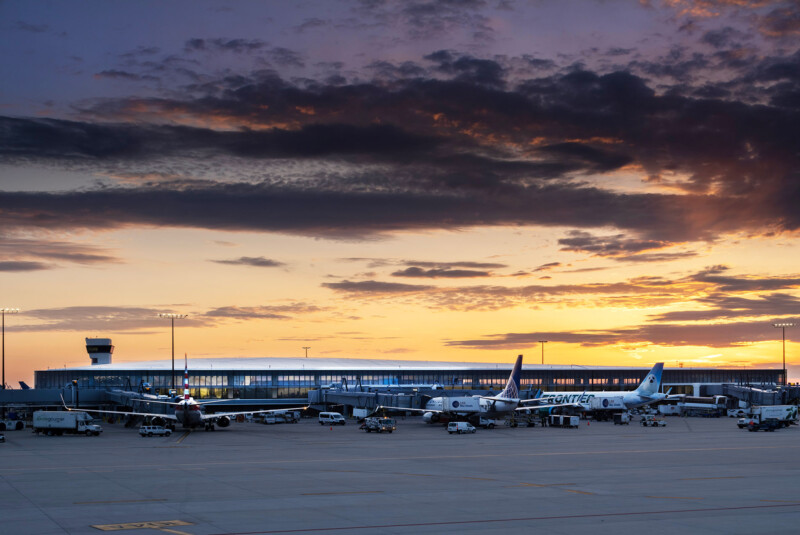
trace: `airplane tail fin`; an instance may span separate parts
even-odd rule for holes
[[[190,397],[189,385],[188,366],[188,357],[185,352],[185,363],[184,386],[184,399],[189,401]]]
[[[638,394],[644,396],[650,396],[657,393],[660,387],[663,369],[663,363],[656,363],[639,386],[635,391]]]
[[[499,398],[519,399],[520,379],[522,360],[523,356],[519,355],[512,370],[504,390],[495,397]]]

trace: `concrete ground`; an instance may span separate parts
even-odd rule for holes
[[[425,425],[417,417],[398,421],[398,430],[391,434],[364,433],[353,420],[343,427],[321,426],[309,418],[297,424],[263,425],[242,422],[214,432],[177,432],[168,438],[141,438],[136,430],[105,424],[101,437],[69,436],[57,437],[35,436],[30,430],[5,432],[7,442],[0,445],[0,534],[81,534],[115,530],[135,533],[208,534],[333,533],[411,534],[533,532],[552,534],[716,534],[793,533],[800,531],[800,427],[754,433],[736,428],[736,419],[669,418],[666,428],[642,428],[637,419],[629,426],[582,421],[579,429],[535,428],[498,428],[467,435],[449,435],[442,426]]]

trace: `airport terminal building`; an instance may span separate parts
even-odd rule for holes
[[[438,384],[441,388],[456,390],[497,390],[503,388],[515,359],[513,354],[507,364],[325,358],[194,358],[189,361],[189,382],[191,394],[196,398],[249,399],[279,400],[305,398],[309,391],[343,383],[351,387],[378,386],[389,389],[406,385]],[[168,394],[173,385],[180,391],[183,387],[184,372],[182,359],[132,362],[113,363],[111,357],[113,350],[109,339],[86,339],[92,365],[35,371],[35,389],[58,389],[77,381],[78,389],[134,389],[147,382],[155,393]],[[650,367],[623,367],[523,364],[520,389],[554,391],[621,391],[635,389]],[[783,384],[783,370],[777,369],[708,368],[665,368],[661,383],[675,394],[705,395],[701,385],[716,384],[759,385],[769,386]]]

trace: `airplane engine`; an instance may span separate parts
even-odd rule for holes
[[[231,421],[230,417],[226,416],[225,416],[218,418],[216,421],[216,425],[219,427],[224,428],[230,426],[231,422]]]
[[[426,423],[436,423],[439,421],[440,417],[441,416],[437,413],[429,412],[425,412],[423,415],[423,421]]]
[[[158,417],[154,417],[151,421],[152,425],[157,426],[166,426],[167,421],[163,418]]]

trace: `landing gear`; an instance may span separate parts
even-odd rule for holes
[[[205,431],[215,431],[215,427],[213,423],[209,423],[205,425]]]

